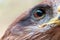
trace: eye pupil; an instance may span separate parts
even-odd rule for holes
[[[34,14],[35,17],[40,17],[44,15],[45,13],[46,12],[42,9],[37,9]]]
[[[40,17],[41,15],[42,17],[43,12],[41,10],[37,10],[36,14]]]

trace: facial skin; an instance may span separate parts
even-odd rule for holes
[[[54,0],[54,2],[56,1],[56,4],[55,3],[53,3],[53,1],[50,0],[44,0],[41,2],[32,7],[31,9],[23,13],[22,15],[19,16],[9,27],[6,32],[5,35],[2,38],[1,40],[59,40],[60,34],[59,34],[60,32],[59,32],[59,26],[60,26],[60,14],[58,12],[56,7],[58,7],[58,4],[59,4],[58,1]],[[35,13],[38,8],[39,9],[38,12],[41,12],[41,9],[44,10],[45,12],[42,13],[46,13],[43,16],[37,17]],[[55,5],[57,5],[55,6]],[[56,9],[55,9],[56,8]],[[35,14],[35,15],[34,14]],[[56,15],[56,16],[55,16]]]

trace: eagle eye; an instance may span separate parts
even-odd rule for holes
[[[44,10],[40,8],[35,10],[34,11],[33,16],[36,18],[40,18],[44,16],[45,14],[45,10]]]
[[[46,4],[41,4],[39,5],[38,5],[33,8],[32,9],[30,13],[32,14],[32,18],[38,20],[39,20],[45,17],[47,9],[49,10],[50,8],[50,6]]]

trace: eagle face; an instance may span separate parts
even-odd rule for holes
[[[60,1],[58,2],[57,0],[54,0],[54,2],[50,0],[46,0],[40,3],[41,3],[33,7],[33,8],[31,8],[31,10],[27,11],[17,18],[16,21],[14,21],[14,23],[12,23],[7,30],[5,34],[2,38],[1,40],[59,40],[59,36],[60,36],[59,32],[60,33],[60,31],[59,31],[59,26],[60,26],[60,13],[59,13],[59,10],[58,7],[59,5],[58,5]],[[55,3],[54,2],[55,2]],[[56,33],[57,32],[57,33]]]

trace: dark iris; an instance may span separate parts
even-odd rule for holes
[[[45,14],[45,10],[41,9],[37,9],[34,13],[35,18],[36,17],[40,17],[44,15]]]

